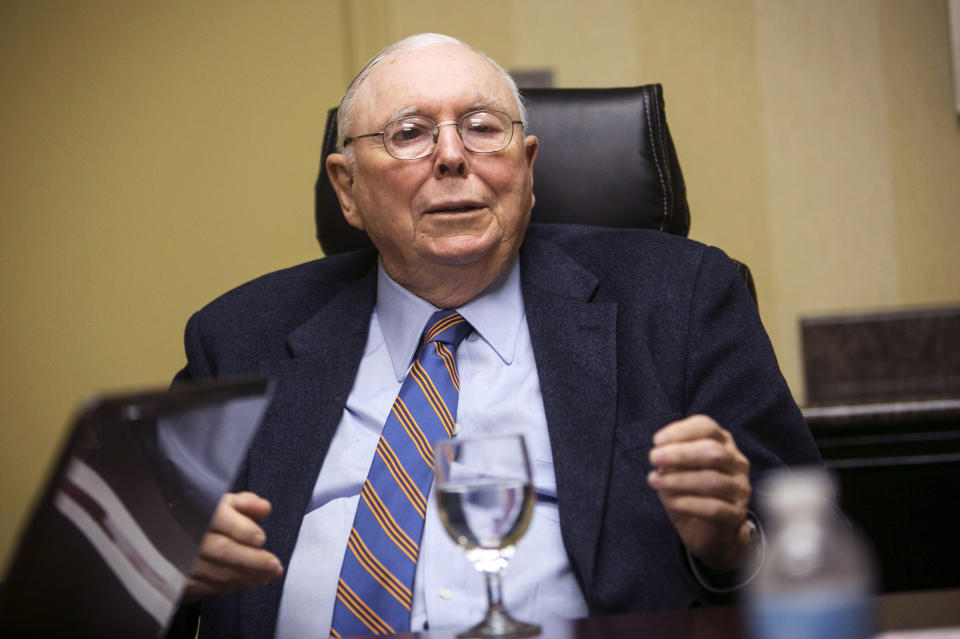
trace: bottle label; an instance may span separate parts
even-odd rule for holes
[[[822,595],[764,596],[749,607],[749,622],[752,634],[757,639],[866,639],[873,635],[872,607],[868,599],[861,597],[852,598],[848,596],[831,597]]]

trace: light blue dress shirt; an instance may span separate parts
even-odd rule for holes
[[[587,607],[562,544],[557,506],[555,476],[543,402],[521,292],[518,261],[483,293],[458,309],[474,328],[455,353],[462,386],[457,413],[461,436],[523,433],[533,465],[534,483],[538,498],[531,523],[504,575],[504,597],[508,610],[520,620],[538,622],[551,618],[587,617]],[[371,320],[365,351],[343,415],[321,469],[286,574],[276,633],[277,638],[328,637],[343,554],[359,498],[385,420],[415,355],[423,327],[436,308],[402,288],[379,267],[377,301]],[[411,629],[465,628],[481,620],[486,609],[485,581],[442,528],[431,491],[414,585]]]

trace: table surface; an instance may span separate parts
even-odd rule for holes
[[[741,619],[743,610],[735,606],[717,607],[655,613],[636,613],[567,621],[555,620],[544,624],[540,637],[547,639],[637,639],[660,637],[675,639],[747,639],[748,635]],[[877,597],[877,632],[949,627],[960,629],[960,589],[887,594]],[[434,630],[426,632],[411,632],[392,635],[396,639],[455,639],[457,630]]]

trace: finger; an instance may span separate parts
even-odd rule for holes
[[[265,502],[251,493],[244,494],[227,494],[222,498],[215,511],[209,530],[210,532],[224,535],[240,543],[252,546],[261,547],[265,542],[266,536],[263,530],[244,512],[236,507],[244,508],[248,513],[252,510],[258,513],[263,512],[263,506],[254,502],[249,496]],[[267,512],[269,512],[269,502],[267,502]]]
[[[747,473],[749,469],[749,461],[732,442],[726,445],[710,438],[657,446],[650,450],[649,459],[652,465],[658,470],[665,471],[680,469],[701,470],[711,469],[728,473]]]
[[[184,598],[184,602],[193,602],[207,596],[231,594],[240,590],[267,585],[272,580],[267,580],[252,582],[235,582],[227,584],[210,582],[200,579],[190,577],[187,581],[187,586]]]
[[[704,415],[694,415],[677,421],[672,422],[655,433],[653,439],[654,445],[660,445],[706,438],[714,439],[722,443],[732,441],[730,434],[711,418]]]
[[[226,594],[247,588],[265,585],[283,573],[272,573],[240,572],[201,560],[196,563],[187,583],[187,592],[189,599],[195,599],[199,597],[216,594]]]
[[[200,598],[220,594],[228,594],[242,588],[242,587],[233,588],[225,587],[220,584],[211,583],[199,578],[189,577],[187,581],[186,589],[184,597],[184,601],[189,603],[196,601]]]
[[[699,471],[664,472],[652,471],[648,476],[648,482],[650,486],[659,492],[680,495],[684,494],[721,499],[732,503],[748,501],[751,491],[748,479],[744,475],[723,473],[712,470]]]
[[[209,533],[204,537],[200,556],[193,566],[188,583],[187,594],[191,599],[212,594],[227,594],[241,589],[262,585],[283,575],[283,568],[277,557],[268,551],[240,544],[220,533]]]
[[[271,505],[269,501],[251,492],[227,493],[228,500],[235,509],[253,519],[258,521],[266,517],[271,512]]]
[[[732,528],[740,526],[746,517],[747,511],[746,504],[738,502],[733,503],[718,499],[693,495],[660,494],[661,501],[665,509],[670,513],[671,517],[690,517],[713,522],[719,526]]]
[[[195,564],[190,576],[197,579],[213,584],[236,584],[240,585],[261,583],[280,577],[284,571],[279,561],[275,556],[265,551],[258,551],[263,553],[263,557],[249,557],[236,564],[229,565],[210,560],[206,558],[200,558]]]
[[[255,547],[240,543],[228,536],[220,533],[211,532],[206,534],[201,545],[200,559],[208,563],[226,567],[241,571],[272,573],[282,569],[280,562],[275,555],[268,551]]]

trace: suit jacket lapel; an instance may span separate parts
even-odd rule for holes
[[[363,354],[376,295],[376,268],[339,292],[312,318],[288,336],[290,358],[262,361],[262,370],[276,381],[275,397],[248,458],[248,484],[251,490],[284,507],[275,509],[262,523],[268,539],[268,547],[287,567],[322,462],[343,412]],[[284,580],[278,580],[266,587],[248,590],[242,594],[244,636],[273,636]]]
[[[561,527],[564,542],[585,592],[589,593],[609,480],[613,449],[617,394],[616,302],[593,302],[599,279],[572,259],[556,244],[528,236],[521,253],[522,285],[525,306],[543,398],[554,460]]]

